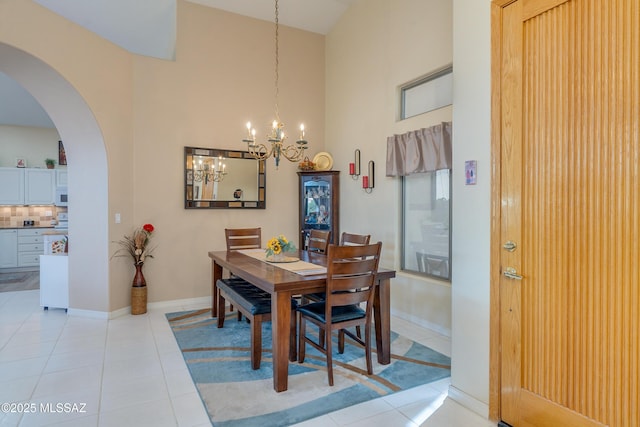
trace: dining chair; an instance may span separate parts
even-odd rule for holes
[[[236,250],[261,248],[261,227],[255,227],[253,228],[239,228],[235,229],[225,228],[225,235],[227,251]],[[234,279],[238,283],[247,283],[246,281],[231,274],[231,279]],[[238,320],[242,320],[242,312],[238,311],[237,316]],[[234,309],[233,304],[230,303],[230,312]],[[225,313],[224,309],[221,313]]]
[[[218,329],[224,327],[226,301],[230,302],[230,311],[237,309],[237,319],[241,321],[243,314],[251,326],[251,365],[254,370],[259,369],[261,361],[262,343],[262,322],[271,321],[271,295],[247,281],[231,274],[230,278],[217,280],[218,296],[218,303],[217,312],[223,315],[218,314],[217,325]],[[254,228],[225,229],[226,246],[228,251],[236,250],[261,248],[261,227]],[[290,360],[296,360],[296,323],[295,316],[292,316],[290,327],[291,340],[290,353]],[[297,302],[292,299],[292,311],[297,306]]]
[[[326,253],[329,244],[330,238],[330,230],[316,230],[314,229],[310,231],[309,238],[308,251],[323,253]]]
[[[352,234],[354,233],[343,232],[340,241],[340,245],[368,245],[370,240],[370,235]]]
[[[371,347],[371,322],[375,291],[375,278],[378,268],[382,242],[370,245],[348,246],[330,245],[327,252],[327,261],[326,298],[322,301],[298,306],[298,362],[303,363],[305,359],[306,343],[326,355],[326,359],[329,385],[333,387],[332,332],[338,330],[338,353],[344,353],[345,334],[364,347],[368,374],[372,374]],[[306,329],[307,321],[314,324],[319,328],[317,342],[313,336],[307,336]],[[363,340],[346,329],[354,326],[364,326],[365,332]]]
[[[356,245],[368,245],[370,240],[370,235],[365,235],[343,232],[341,236],[340,243],[341,246]],[[326,295],[323,293],[314,293],[312,294],[304,295],[301,300],[302,303],[306,303],[308,300],[317,301],[322,301]],[[361,329],[358,325],[356,328],[356,333],[358,337],[362,337]]]
[[[330,230],[320,230],[312,229],[309,234],[309,238],[308,251],[317,253],[326,254],[327,249],[330,241]],[[300,296],[302,305],[310,301],[320,301],[324,299],[324,293],[313,293],[315,294],[302,295]]]
[[[261,230],[260,226],[255,228],[245,228],[233,229],[225,228],[225,232],[227,251],[245,249],[250,249],[261,248]]]

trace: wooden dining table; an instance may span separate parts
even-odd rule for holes
[[[288,372],[290,337],[291,298],[296,295],[326,291],[326,274],[310,275],[302,275],[280,268],[277,263],[271,263],[260,260],[237,251],[212,251],[207,254],[212,260],[211,284],[212,288],[212,317],[217,317],[217,280],[222,278],[224,269],[266,291],[272,295],[272,337],[273,383],[275,391],[280,392],[288,389]],[[377,285],[373,310],[374,314],[377,358],[379,364],[389,364],[391,359],[390,346],[390,279],[395,277],[395,271],[381,268],[376,275]],[[304,251],[298,251],[298,257],[303,261],[326,267],[326,255]]]

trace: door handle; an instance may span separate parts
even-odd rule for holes
[[[511,279],[518,280],[522,280],[523,276],[518,274],[516,269],[512,267],[507,267],[503,272],[504,276]]]

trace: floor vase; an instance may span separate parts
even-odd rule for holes
[[[142,269],[143,264],[135,264],[136,270],[133,280],[131,294],[131,315],[137,315],[147,313],[147,292],[146,281],[143,274]]]

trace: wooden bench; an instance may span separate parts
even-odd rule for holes
[[[229,301],[235,308],[247,318],[251,326],[251,363],[252,369],[256,370],[260,368],[262,345],[262,322],[271,320],[271,294],[239,278],[230,278],[228,279],[219,279],[216,283],[219,290],[217,328],[223,328],[225,318],[225,301]],[[291,336],[290,343],[290,360],[295,361],[297,357],[296,348],[296,316],[291,316],[290,331]],[[295,311],[298,303],[292,299],[290,308]]]

